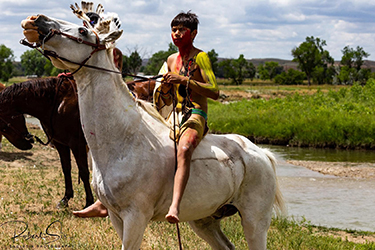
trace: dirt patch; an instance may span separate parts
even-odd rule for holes
[[[371,179],[375,179],[375,164],[371,163],[359,163],[337,162],[330,162],[310,161],[306,161],[288,160],[287,162],[292,165],[301,166],[320,173],[327,175],[332,175],[340,177],[359,178]]]
[[[327,232],[319,232],[314,235],[323,236],[331,236],[336,238],[340,238],[344,241],[348,241],[361,244],[364,244],[368,242],[375,242],[375,235],[359,235],[342,231],[331,231]]]
[[[220,101],[223,102],[229,102],[238,101],[244,99],[248,99],[246,100],[253,99],[258,99],[262,98],[267,100],[271,98],[273,96],[269,94],[260,93],[256,91],[252,92],[247,91],[235,90],[220,90]]]

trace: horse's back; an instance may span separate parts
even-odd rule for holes
[[[189,181],[185,192],[181,210],[181,218],[187,217],[204,216],[209,216],[222,206],[234,202],[239,199],[244,189],[248,189],[256,191],[258,179],[266,179],[274,173],[271,162],[264,150],[258,147],[243,136],[235,135],[216,135],[208,134],[202,141],[194,152],[191,162],[191,168]],[[189,210],[182,208],[187,205],[183,203],[189,201]],[[193,214],[185,215],[186,211],[193,211]],[[210,209],[201,209],[204,207]]]
[[[231,159],[244,157],[247,158],[251,158],[250,160],[257,158],[258,160],[271,164],[275,163],[275,158],[271,152],[265,149],[260,148],[245,137],[237,134],[225,134],[221,135],[213,134],[208,134],[202,141],[198,147],[195,151],[192,159],[201,159],[205,157],[218,157],[231,158]]]
[[[273,154],[269,150],[261,148],[256,145],[245,137],[237,134],[226,134],[224,135],[214,135],[210,136],[214,139],[209,139],[210,143],[212,143],[212,147],[220,147],[220,151],[225,152],[225,157],[233,160],[242,162],[244,164],[240,165],[245,169],[237,169],[237,173],[243,171],[243,177],[242,181],[245,181],[246,178],[252,180],[261,178],[264,176],[269,176],[266,178],[276,178],[276,160]]]

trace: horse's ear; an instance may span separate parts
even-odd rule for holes
[[[114,42],[118,39],[119,39],[122,34],[123,30],[114,30],[114,31],[104,34],[101,35],[101,40],[105,42],[106,43],[110,43]]]

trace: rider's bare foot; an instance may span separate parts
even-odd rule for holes
[[[86,218],[93,217],[104,217],[108,216],[108,211],[106,207],[98,200],[95,203],[84,209],[79,211],[73,211],[73,214],[78,217]]]
[[[168,213],[165,217],[168,222],[174,224],[179,222],[178,211],[177,209],[170,208]]]

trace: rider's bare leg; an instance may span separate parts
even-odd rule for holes
[[[178,164],[177,169],[175,174],[174,183],[172,203],[166,216],[167,221],[171,223],[179,223],[179,210],[180,204],[185,188],[187,184],[190,172],[190,163],[193,152],[195,148],[198,134],[196,130],[191,129],[187,129],[179,140],[178,151],[177,158],[178,156]]]
[[[91,217],[104,217],[108,216],[108,211],[106,207],[98,200],[95,203],[84,209],[79,211],[73,211],[73,214],[78,217],[86,218]]]

